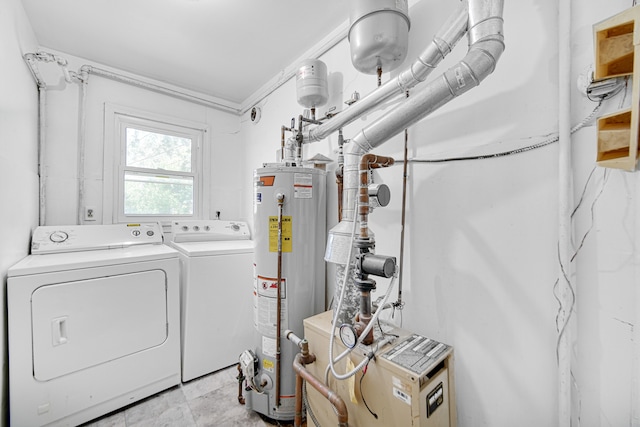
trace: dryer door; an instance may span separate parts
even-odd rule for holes
[[[33,348],[33,372],[36,380],[46,381],[160,345],[167,339],[167,279],[164,271],[160,270],[145,271],[41,286],[33,292],[31,301]]]

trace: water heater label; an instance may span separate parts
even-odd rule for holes
[[[277,348],[276,343],[276,339],[268,337],[263,336],[262,339],[262,353],[267,356],[274,357],[276,357]]]
[[[277,278],[270,278],[257,275],[257,295],[256,306],[257,328],[258,332],[267,337],[275,338],[277,329]],[[281,308],[281,334],[287,329],[288,321],[288,313],[286,301],[286,279],[282,278],[282,283],[281,296],[282,301]]]
[[[292,252],[292,216],[282,216],[282,252]],[[278,252],[278,216],[269,216],[269,252]]]
[[[313,198],[313,178],[312,174],[302,173],[294,173],[294,197],[297,198],[309,199]]]

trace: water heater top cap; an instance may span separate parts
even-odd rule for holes
[[[406,57],[408,46],[408,34],[410,26],[407,0],[350,0],[350,27],[348,36],[350,45],[352,63],[358,71],[368,74],[375,74],[379,67],[384,71],[390,71],[401,65]]]

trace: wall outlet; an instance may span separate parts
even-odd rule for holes
[[[90,206],[86,206],[84,212],[84,220],[87,221],[95,221],[97,216],[97,213],[95,208]]]

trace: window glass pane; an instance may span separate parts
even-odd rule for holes
[[[126,131],[126,166],[132,167],[152,169],[160,169],[185,172],[191,172],[192,150],[192,140],[188,138],[156,133],[128,127]]]
[[[193,215],[194,207],[194,185],[192,177],[178,177],[160,176],[138,173],[125,172],[124,181],[124,215]]]

